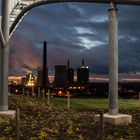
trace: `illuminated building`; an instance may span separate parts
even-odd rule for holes
[[[84,66],[84,60],[82,60],[82,66],[79,68],[77,68],[77,82],[80,83],[88,83],[89,81],[89,68]]]
[[[28,72],[30,73],[27,73],[26,77],[23,77],[22,80],[22,84],[28,86],[34,86],[35,82],[35,78],[32,72]]]
[[[56,65],[55,68],[55,74],[54,81],[54,85],[58,87],[65,86],[67,82],[67,72],[66,65]]]
[[[33,73],[28,73],[27,76],[27,86],[34,86],[35,82],[35,76],[34,78]]]
[[[67,72],[67,82],[70,83],[74,82],[74,69],[70,68],[69,64],[70,66],[69,61],[68,59]]]

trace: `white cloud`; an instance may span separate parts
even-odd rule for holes
[[[96,23],[107,22],[108,21],[108,17],[104,15],[95,15],[91,17],[88,19],[88,20],[92,22],[98,22]]]
[[[94,48],[92,47],[97,47],[97,46],[105,44],[104,42],[96,40],[92,40],[87,37],[79,37],[77,38],[81,41],[80,42],[78,45],[85,47],[87,49]]]
[[[80,27],[74,27],[74,28],[78,34],[87,34],[85,33],[89,34],[93,34],[93,31],[90,30],[92,29]],[[96,32],[95,30],[94,32]]]

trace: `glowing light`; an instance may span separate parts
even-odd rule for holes
[[[34,86],[34,82],[29,82],[28,81],[27,86]]]
[[[29,86],[33,87],[35,85],[34,81],[35,83],[34,78],[32,73],[30,73],[26,76],[28,77],[27,86]]]

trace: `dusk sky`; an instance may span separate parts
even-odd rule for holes
[[[104,74],[108,73],[108,10],[109,6],[108,4],[78,3],[62,3],[60,4],[53,4],[41,6],[33,9],[27,14],[17,29],[12,36],[10,40],[10,75],[24,74],[30,70],[34,70],[41,65],[42,61],[42,54],[43,42],[45,39],[48,43],[48,65],[50,73],[54,70],[54,65],[59,64],[66,64],[68,59],[70,60],[70,65],[75,69],[81,65],[81,60],[85,58],[85,64],[89,66],[91,73],[100,74]],[[140,6],[123,6],[118,5],[119,35],[119,73],[126,73],[136,71],[140,71],[140,19],[139,15],[140,11]]]

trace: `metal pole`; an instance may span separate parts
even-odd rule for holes
[[[100,114],[100,140],[104,140],[104,116],[103,118],[104,111],[101,111]]]
[[[3,47],[1,42],[0,45],[0,106],[2,103],[2,96],[1,98],[2,94],[1,96],[2,91],[1,90],[1,84],[2,86],[1,82],[2,84],[2,79],[1,75],[2,71],[1,69],[2,65],[2,49]],[[1,27],[1,16],[0,18],[0,29]],[[0,110],[1,112],[1,108]],[[3,34],[3,33],[2,32],[2,34]]]
[[[25,90],[23,86],[22,91],[23,89],[23,95],[25,95]]]
[[[40,87],[38,87],[38,97],[40,97]]]
[[[117,115],[118,113],[118,29],[117,14],[117,10],[114,4],[114,3],[111,2],[110,4],[109,13],[109,114],[112,115]]]
[[[50,105],[50,89],[48,87],[48,105]]]
[[[20,111],[18,107],[16,110],[16,140],[19,140],[20,132]]]
[[[68,90],[67,95],[68,99],[67,97],[68,100],[67,101],[68,110],[70,110],[70,92]]]
[[[7,111],[8,109],[8,77],[9,61],[9,47],[8,43],[9,39],[9,21],[10,17],[9,19],[10,14],[9,11],[10,5],[10,1],[8,0],[2,0],[2,29],[4,38],[6,43],[4,47],[4,48],[1,49],[1,69],[0,67],[1,71],[0,76],[1,80],[0,78],[1,83],[0,96],[0,111]]]

